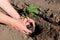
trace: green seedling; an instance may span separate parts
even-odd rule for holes
[[[24,11],[31,16],[36,16],[36,14],[38,14],[40,10],[39,8],[33,5],[29,5],[24,7]]]

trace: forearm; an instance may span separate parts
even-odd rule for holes
[[[10,26],[15,25],[12,27],[16,26],[17,21],[15,19],[11,18],[10,17],[6,15],[1,12],[0,13],[0,22],[8,25],[12,25]]]
[[[20,17],[20,15],[18,13],[12,6],[9,2],[8,0],[0,0],[0,7],[4,9],[8,14],[14,18],[19,19]]]

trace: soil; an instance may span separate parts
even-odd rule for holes
[[[18,0],[21,2],[19,3],[18,3],[17,7],[21,9],[23,7],[21,6],[25,4],[23,3],[32,4],[42,9],[40,10],[42,11],[40,11],[38,16],[36,18],[32,17],[30,17],[36,21],[36,25],[35,30],[33,33],[28,36],[20,32],[20,31],[13,28],[11,28],[6,25],[0,24],[0,40],[60,40],[60,0]],[[16,8],[16,6],[13,7]],[[20,14],[20,9],[19,12]],[[13,3],[12,1],[11,3]],[[14,5],[16,5],[15,3]],[[17,1],[16,0],[16,2],[17,2]],[[18,10],[17,9],[17,11],[18,11]]]

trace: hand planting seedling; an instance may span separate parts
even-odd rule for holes
[[[27,5],[23,7],[23,11],[24,11],[22,14],[23,18],[24,17],[29,16],[27,15],[34,17],[35,15],[36,17],[39,12],[41,10],[37,7],[33,5],[28,5],[27,7]],[[33,32],[34,32],[35,28],[33,26],[31,22],[28,26],[27,24],[27,28]],[[26,16],[24,16],[24,15],[25,15]]]

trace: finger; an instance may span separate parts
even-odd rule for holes
[[[24,30],[20,31],[25,34],[29,34],[25,31]]]
[[[32,32],[32,31],[26,28],[25,27],[25,31],[24,29],[25,33],[27,33],[28,34]]]
[[[29,25],[29,22],[28,22],[26,23],[25,24],[25,25]]]
[[[33,20],[31,21],[34,27],[35,27],[35,22]]]
[[[28,21],[25,17],[24,22],[25,23]]]
[[[25,34],[29,34],[29,32],[25,30],[20,30],[17,26],[16,29],[21,31],[21,32]]]
[[[35,22],[31,19],[28,21],[31,22],[35,28]]]
[[[30,33],[24,30],[22,31],[24,34],[28,34]]]
[[[25,28],[21,30],[17,27],[15,27],[16,29],[21,31],[22,33],[27,34],[31,33],[31,31],[26,28]]]
[[[31,21],[33,25],[35,28],[35,21],[31,19],[28,17],[27,18],[30,23]]]
[[[30,34],[28,33],[24,30],[20,30],[21,32],[25,34]]]

